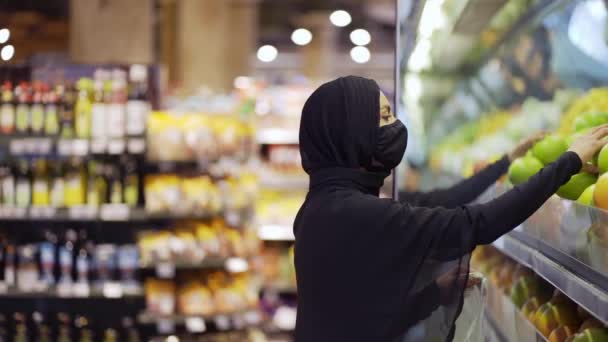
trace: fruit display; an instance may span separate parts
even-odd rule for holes
[[[594,88],[573,102],[565,112],[561,121],[558,133],[563,134],[570,134],[577,130],[577,119],[578,121],[578,128],[587,125],[585,117],[579,118],[580,115],[586,113],[604,113],[608,112],[608,88]]]
[[[476,165],[481,162],[487,162],[497,159],[514,147],[523,138],[535,132],[552,130],[558,127],[562,109],[561,105],[557,101],[549,102],[542,102],[530,97],[522,105],[520,109],[511,112],[503,111],[482,115],[478,121],[472,121],[458,128],[441,140],[432,145],[431,152],[430,166],[432,170],[467,176],[471,175]],[[541,150],[552,148],[548,146]]]
[[[490,287],[489,308],[494,318],[504,324],[504,328],[513,327],[512,331],[506,331],[516,340],[524,340],[522,331],[529,330],[538,332],[550,342],[579,341],[603,341],[608,333],[608,328],[569,298],[529,270],[513,261],[492,246],[480,246],[474,250],[471,260],[472,268],[482,271],[490,281]],[[509,298],[509,304],[503,302],[503,298]],[[522,325],[522,320],[529,322]],[[511,313],[509,306],[513,308]]]

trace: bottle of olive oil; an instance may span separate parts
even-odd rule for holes
[[[14,132],[15,128],[15,110],[14,97],[12,83],[7,81],[3,84],[2,89],[2,93],[0,111],[0,131],[4,134],[10,134]]]
[[[43,84],[39,82],[35,82],[32,87],[33,93],[31,111],[31,130],[32,134],[37,135],[42,135],[44,130],[44,124],[45,120],[44,116],[45,114],[43,100]]]
[[[28,83],[22,82],[16,89],[17,100],[18,100],[16,108],[16,119],[15,123],[16,127],[16,132],[21,134],[25,134],[29,133],[30,124],[31,118],[31,92]]]
[[[15,191],[16,205],[19,207],[27,207],[31,205],[32,194],[31,183],[32,185],[31,169],[29,164],[27,160],[22,159],[18,161],[17,168],[17,175],[16,180]]]
[[[66,87],[60,103],[60,111],[59,109],[61,124],[61,138],[71,139],[75,137],[75,115],[74,111],[75,97],[75,92],[71,86]]]
[[[92,97],[92,83],[90,79],[86,78],[81,78],[77,83],[78,96],[75,105],[75,121],[76,135],[78,138],[85,139],[90,137],[91,123]]]
[[[46,84],[44,87],[44,112],[44,134],[50,136],[54,136],[59,134],[60,128],[60,123],[58,108],[58,104],[63,96],[63,86],[59,86],[54,89],[50,89]]]
[[[40,159],[35,162],[34,167],[33,189],[33,193],[32,200],[34,206],[47,206],[50,204],[49,179],[47,165],[46,161],[44,159]]]

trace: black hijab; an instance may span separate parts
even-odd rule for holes
[[[303,108],[299,137],[303,168],[307,173],[311,174],[317,170],[333,167],[350,168],[357,169],[361,167],[370,165],[373,151],[377,141],[379,118],[379,87],[374,80],[353,76],[339,78],[322,85],[309,97]]]
[[[436,340],[441,341],[450,340],[454,332],[454,323],[462,305],[463,279],[453,281],[446,297],[452,299],[440,306],[440,292],[435,282],[439,270],[446,270],[446,260],[455,273],[468,274],[468,254],[473,248],[473,230],[462,231],[448,228],[467,219],[465,214],[449,213],[442,215],[432,209],[410,207],[392,200],[378,198],[379,190],[389,173],[365,171],[370,165],[379,134],[379,88],[375,81],[349,75],[324,84],[309,97],[303,108],[300,129],[300,147],[303,167],[310,177],[310,188],[306,200],[295,219],[294,232],[296,237],[295,260],[298,288],[298,306],[296,341],[416,341],[415,337],[406,337],[411,327],[418,326],[425,331],[420,341]]]

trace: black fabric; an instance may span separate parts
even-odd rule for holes
[[[454,324],[462,306],[465,279],[453,280],[447,288],[452,296],[449,301],[439,301],[440,290],[434,280],[445,270],[454,268],[468,274],[468,255],[476,245],[489,243],[522,222],[575,173],[581,168],[580,158],[571,152],[565,154],[554,163],[547,166],[529,180],[489,203],[448,208],[438,207],[420,207],[377,197],[387,173],[366,171],[377,137],[379,118],[378,91],[373,81],[348,76],[323,85],[312,94],[303,110],[300,131],[300,146],[304,167],[310,176],[310,189],[294,223],[295,245],[295,261],[298,291],[296,341],[450,341],[454,334]],[[340,121],[351,120],[357,124]],[[415,325],[421,329],[409,329]]]
[[[403,191],[399,193],[399,201],[417,206],[433,207],[440,206],[448,208],[452,208],[472,202],[507,172],[510,164],[508,156],[505,156],[496,162],[488,166],[473,176],[459,182],[450,188],[434,190],[429,192],[415,192]]]

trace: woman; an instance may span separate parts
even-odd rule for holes
[[[407,131],[404,125],[393,116],[388,103],[373,80],[350,76],[323,84],[309,97],[303,109],[300,127],[300,145],[303,167],[310,177],[309,193],[295,220],[295,261],[298,291],[297,341],[396,341],[418,322],[429,317],[436,325],[427,329],[421,341],[451,340],[454,333],[454,323],[462,305],[462,294],[467,283],[468,255],[476,245],[490,243],[524,221],[602,147],[602,140],[608,133],[608,127],[602,126],[575,141],[569,151],[525,182],[492,201],[484,204],[433,208],[415,206],[378,197],[379,189],[390,172],[401,160],[406,147]],[[421,266],[437,261],[447,262],[453,270],[440,277]]]

